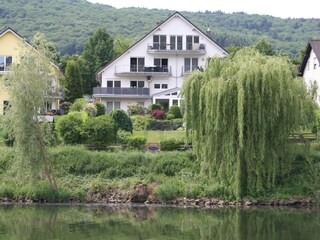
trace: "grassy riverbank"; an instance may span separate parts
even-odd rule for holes
[[[215,179],[210,179],[200,173],[201,167],[192,151],[180,152],[164,152],[154,153],[130,151],[108,152],[101,152],[89,151],[82,147],[60,147],[49,149],[59,189],[59,193],[53,193],[48,184],[39,172],[39,179],[36,183],[22,182],[15,178],[11,170],[14,153],[14,148],[1,147],[0,156],[0,198],[4,201],[8,200],[21,201],[30,201],[68,202],[72,201],[87,202],[109,201],[120,198],[122,202],[131,200],[137,191],[143,191],[144,186],[149,201],[164,202],[186,197],[191,199],[212,197],[231,201],[235,198],[229,189]],[[303,196],[310,196],[315,198],[319,195],[320,169],[320,153],[317,149],[318,144],[309,149],[299,146],[294,156],[294,167],[285,171],[283,178],[278,180],[278,188],[271,192],[253,196],[247,196],[247,199],[282,199],[286,200]]]

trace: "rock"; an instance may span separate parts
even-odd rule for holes
[[[135,187],[135,191],[133,195],[132,196],[131,201],[135,203],[143,203],[147,201],[148,197],[148,189],[146,184],[137,184]]]

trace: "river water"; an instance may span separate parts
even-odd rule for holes
[[[125,205],[97,206],[49,206],[1,205],[0,210],[0,239],[9,240],[57,240],[108,239],[112,240],[121,239],[129,240],[134,239],[158,239],[165,240],[180,239],[205,240],[209,239],[226,240],[299,240],[320,240],[320,209],[316,208],[268,208],[264,207],[254,208],[225,208],[205,209],[151,206],[153,207]]]

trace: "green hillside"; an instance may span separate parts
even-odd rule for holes
[[[79,53],[83,50],[83,45],[90,35],[100,27],[105,27],[112,36],[123,35],[131,38],[133,42],[139,39],[155,27],[157,22],[166,18],[174,12],[169,10],[148,9],[142,8],[125,8],[119,9],[106,5],[90,3],[84,0],[0,0],[0,30],[10,27],[17,31],[23,36],[29,39],[37,32],[41,32],[56,45],[61,54],[70,53],[68,54]],[[312,39],[320,39],[320,19],[283,19],[275,17],[262,15],[251,15],[244,13],[240,13],[226,14],[220,11],[214,12],[207,11],[205,12],[180,12],[196,25],[204,31],[209,26],[212,31],[214,40],[224,47],[231,44],[238,45],[250,45],[256,43],[257,40],[263,36],[267,36],[273,44],[276,50],[293,55],[297,55],[300,49],[306,47],[307,40]]]

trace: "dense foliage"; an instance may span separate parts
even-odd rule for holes
[[[117,131],[121,129],[122,130],[133,133],[132,132],[133,129],[133,125],[131,119],[128,115],[124,110],[116,109],[118,110],[114,110],[109,113],[110,115],[113,119],[116,125],[116,127]]]
[[[305,124],[312,118],[313,102],[306,89],[304,82],[301,78],[294,78],[289,61],[282,57],[272,57],[263,55],[252,48],[244,48],[232,56],[222,59],[211,60],[205,72],[195,72],[187,81],[183,87],[183,91],[186,101],[186,115],[187,129],[192,130],[195,138],[193,142],[199,159],[202,163],[203,169],[209,176],[216,177],[224,186],[230,186],[230,190],[239,198],[247,195],[262,194],[275,188],[276,184],[280,182],[283,177],[292,166],[288,152],[287,135]]]
[[[37,32],[41,32],[56,45],[59,51],[63,54],[67,53],[72,54],[82,52],[84,44],[91,35],[99,28],[105,28],[109,34],[114,37],[119,35],[131,38],[133,43],[143,36],[155,27],[157,22],[165,19],[175,11],[169,10],[165,10],[138,8],[129,8],[117,9],[108,5],[94,4],[88,2],[84,0],[64,0],[56,1],[44,0],[40,1],[36,0],[19,0],[15,1],[1,1],[0,21],[1,31],[7,27],[11,27],[17,31],[23,36],[29,39]],[[241,12],[230,14],[226,14],[220,11],[213,12],[209,11],[204,12],[180,12],[184,15],[203,31],[210,26],[214,40],[224,47],[231,45],[253,45],[263,36],[270,38],[277,51],[283,51],[294,55],[298,55],[301,48],[305,48],[307,40],[312,38],[319,39],[319,33],[320,19],[283,19],[275,17],[263,15],[251,15]],[[122,51],[116,50],[117,55]]]
[[[100,28],[93,34],[85,44],[84,49],[82,56],[84,63],[85,68],[83,72],[84,84],[83,88],[85,94],[92,94],[93,87],[96,87],[98,84],[96,80],[96,74],[99,70],[110,62],[114,57],[114,48],[113,41],[112,37],[108,34],[104,28]]]
[[[66,101],[74,102],[76,98],[81,98],[83,95],[83,82],[79,66],[74,60],[69,60],[67,63],[65,73],[65,85],[66,89],[65,93],[65,97],[64,97]]]

